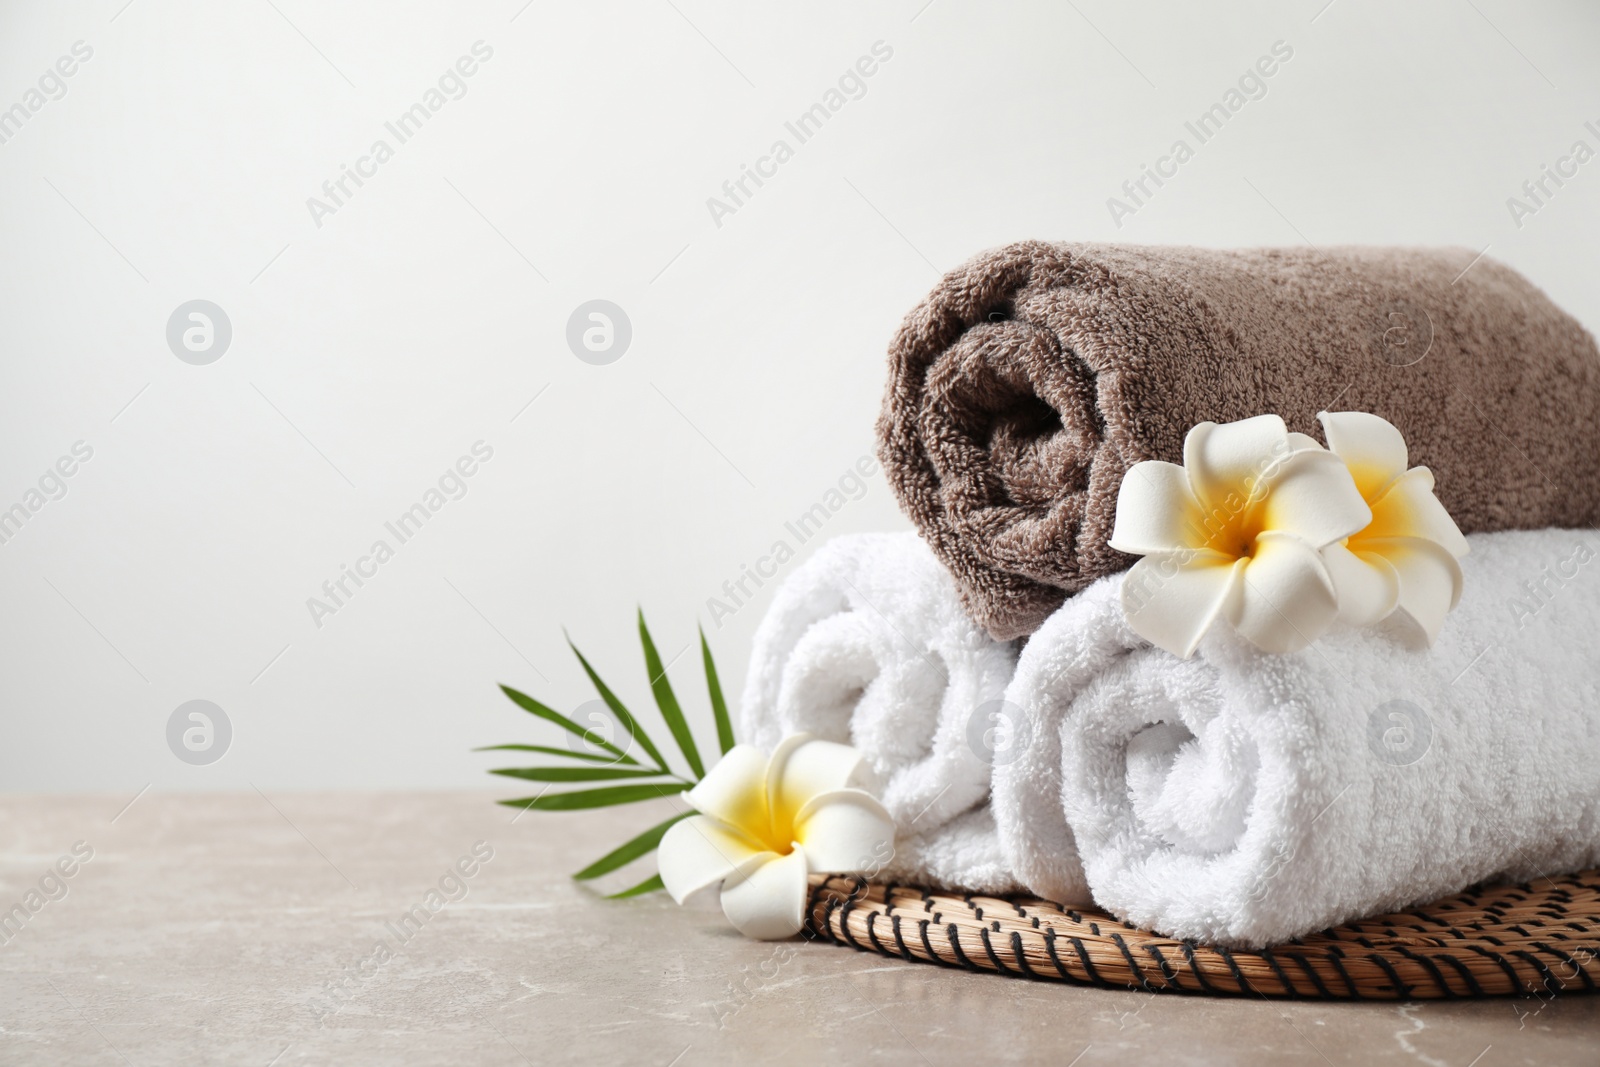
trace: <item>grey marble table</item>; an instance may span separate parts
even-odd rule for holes
[[[679,909],[661,894],[611,903],[566,875],[648,823],[641,809],[564,815],[516,814],[483,793],[323,794],[266,791],[239,795],[0,796],[0,908],[12,917],[0,930],[0,1062],[8,1064],[474,1064],[624,1063],[686,1066],[699,1063],[1124,1064],[1417,1063],[1482,1067],[1600,1062],[1600,997],[1398,1004],[1275,1002],[1080,989],[914,965],[823,944],[743,941],[710,909]]]

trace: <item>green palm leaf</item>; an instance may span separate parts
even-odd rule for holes
[[[661,777],[661,772],[653,768],[636,769],[611,767],[581,767],[522,768],[507,768],[490,770],[491,774],[533,781],[556,783]]]
[[[571,877],[577,880],[590,880],[611,872],[655,849],[667,830],[676,823],[690,816],[694,812],[683,812],[670,818],[642,833],[594,862]]]
[[[508,698],[533,715],[551,722],[613,754],[622,762],[637,765],[636,761],[615,745],[598,737],[566,716],[519,691],[502,684],[500,688]],[[647,746],[652,751],[654,746]]]
[[[600,678],[586,659],[569,638],[568,643],[599,695],[628,734],[637,740],[647,755],[664,771],[669,769],[659,750],[626,708]]]
[[[609,895],[607,899],[624,899],[640,895],[657,890],[664,889],[664,884],[659,872],[643,882],[628,889]]]
[[[603,751],[590,751],[525,744],[486,745],[475,751],[525,751],[577,761],[579,765],[494,769],[490,774],[542,783],[623,782],[553,794],[547,788],[536,796],[497,801],[503,806],[542,811],[577,811],[629,804],[677,795],[694,787],[705,775],[705,766],[686,716],[666,675],[666,670],[640,609],[638,627],[652,695],[693,778],[681,778],[672,771],[659,748],[568,637],[569,646],[616,722],[634,739],[654,766],[645,766],[627,752],[546,705],[508,686],[500,686],[507,697],[527,712],[554,724]],[[695,812],[683,811],[639,834],[574,874],[576,880],[588,881],[613,872],[658,848],[668,829]],[[702,626],[698,629],[706,684],[721,753],[727,753],[737,742],[713,656]],[[659,872],[639,884],[610,895],[609,899],[625,899],[665,888]],[[673,779],[639,782],[634,779]]]
[[[708,691],[715,719],[721,753],[726,754],[735,744],[734,734],[726,703],[724,699],[713,657],[702,628],[699,633],[702,648],[703,662]]]
[[[651,687],[658,707],[690,769],[696,779],[703,777],[705,772],[694,738],[668,679],[657,649],[649,632],[641,609],[638,614],[638,626]]]
[[[695,783],[682,781],[652,784],[639,784],[605,787],[589,790],[556,794],[543,794],[533,797],[497,801],[501,805],[543,811],[563,811],[580,810],[631,803],[680,793],[692,788]]]

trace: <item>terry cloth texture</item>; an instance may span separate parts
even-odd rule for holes
[[[1519,881],[1600,864],[1600,535],[1590,528],[1470,535],[1463,596],[1433,649],[1416,649],[1379,630],[1340,629],[1296,654],[1267,655],[1219,624],[1187,662],[1151,647],[1128,629],[1118,602],[1119,577],[1106,578],[1070,600],[1027,643],[1006,698],[1020,709],[1019,758],[995,767],[992,801],[1005,866],[1031,891],[1065,904],[1092,900],[1129,922],[1174,937],[1249,948],[1272,945],[1349,920],[1421,904],[1500,875]]]
[[[985,714],[998,705],[1015,669],[1016,651],[1010,643],[995,641],[966,615],[949,574],[915,533],[843,535],[826,543],[783,583],[758,627],[740,709],[742,737],[769,750],[788,733],[804,733],[857,747],[877,777],[877,792],[897,824],[899,863],[912,863],[938,881],[949,871],[975,879],[974,889],[999,889],[992,817],[971,816],[937,839],[930,836],[985,802],[991,781],[986,749],[972,741],[975,720],[981,735]]]
[[[907,317],[891,345],[887,393],[878,423],[879,454],[903,509],[955,576],[970,615],[1000,640],[1031,634],[1068,595],[1133,563],[1107,546],[1123,474],[1142,459],[1181,462],[1183,439],[1192,425],[1276,413],[1294,430],[1322,439],[1315,415],[1322,409],[1372,411],[1401,428],[1413,463],[1433,468],[1438,495],[1464,532],[1592,525],[1600,516],[1600,353],[1585,329],[1513,269],[1464,249],[1347,248],[1235,250],[1025,242],[983,253],[954,271]]]
[[[895,839],[893,859],[880,870],[868,873],[873,881],[891,883],[899,882],[985,894],[1005,894],[1022,892],[1025,888],[1011,873],[997,833],[994,812],[990,804],[984,802],[936,829]]]

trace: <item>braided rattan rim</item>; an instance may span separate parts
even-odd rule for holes
[[[867,882],[855,877],[813,875],[807,907],[807,936],[907,960],[1070,984],[1169,992],[1341,999],[1416,999],[1595,991],[1600,980],[1600,869],[1530,883],[1481,887],[1417,908],[1351,923],[1264,951],[1234,950],[1171,939],[1129,925],[1094,909],[1071,909],[1029,896],[996,897]]]

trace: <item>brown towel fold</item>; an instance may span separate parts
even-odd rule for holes
[[[1295,430],[1322,439],[1315,415],[1322,409],[1371,411],[1397,424],[1409,443],[1411,464],[1432,467],[1439,495],[1464,532],[1594,524],[1600,514],[1600,353],[1586,330],[1513,269],[1465,249],[1360,248],[1234,250],[1024,242],[981,254],[953,272],[907,317],[891,346],[889,386],[878,425],[879,453],[903,508],[955,576],[974,618],[1003,640],[1031,633],[1068,594],[1133,563],[1107,546],[1121,477],[1134,462],[1156,458],[1181,463],[1184,435],[1195,424],[1277,412]]]

